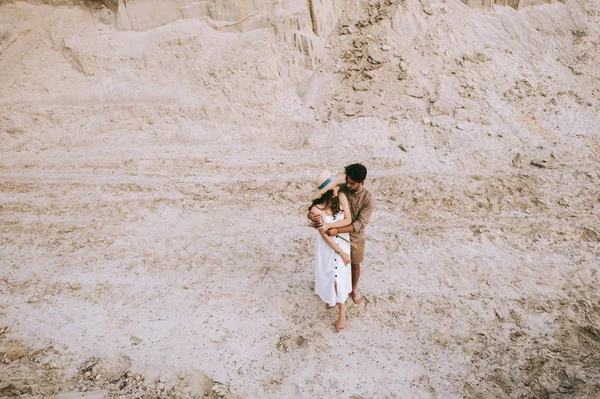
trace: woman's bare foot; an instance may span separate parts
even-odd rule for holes
[[[363,301],[363,297],[362,296],[357,289],[352,291],[352,295],[354,303],[358,305],[359,304]]]
[[[344,329],[345,327],[346,314],[345,309],[345,305],[341,303],[338,303],[339,312],[338,315],[338,319],[335,326],[335,331],[338,332]]]
[[[326,303],[326,309],[328,310],[334,307],[335,306],[330,305]]]

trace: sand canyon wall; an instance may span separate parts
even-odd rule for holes
[[[524,398],[595,398],[600,392],[600,312],[598,260],[600,256],[600,75],[600,0],[576,0],[522,9],[495,7],[493,13],[471,8],[458,0],[377,0],[356,2],[248,3],[152,2],[159,14],[144,9],[151,3],[50,1],[0,2],[0,228],[0,396],[30,394],[40,397],[132,397],[215,398],[291,397]],[[332,333],[333,318],[312,293],[314,231],[307,227],[305,217],[315,175],[324,167],[335,171],[356,160],[369,166],[368,188],[377,195],[361,284],[366,299],[359,307],[348,301],[348,327],[341,335]]]

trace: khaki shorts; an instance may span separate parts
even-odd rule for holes
[[[354,264],[361,264],[364,259],[365,245],[365,241],[361,241],[359,242],[352,242],[351,251],[351,263]]]

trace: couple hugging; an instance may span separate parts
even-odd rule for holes
[[[328,309],[338,305],[338,317],[335,327],[335,332],[345,328],[345,301],[350,293],[355,303],[360,304],[363,298],[357,288],[360,275],[360,265],[364,258],[365,242],[365,229],[372,214],[374,203],[373,195],[363,186],[368,171],[363,164],[351,164],[345,168],[345,173],[334,175],[326,170],[316,177],[317,194],[313,197],[308,216],[319,233],[316,244],[315,259],[315,293],[325,302]],[[345,180],[345,184],[339,184]]]

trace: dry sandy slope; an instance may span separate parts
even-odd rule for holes
[[[0,395],[74,398],[83,389],[90,398],[188,396],[271,397],[534,398],[593,397],[598,394],[600,334],[598,284],[600,180],[598,127],[598,2],[555,4],[519,11],[476,12],[454,1],[429,4],[428,14],[409,1],[402,11],[419,33],[408,40],[394,29],[386,13],[352,33],[341,29],[330,38],[329,57],[318,72],[326,77],[309,93],[314,110],[307,107],[287,78],[288,49],[264,29],[239,34],[216,32],[199,20],[180,21],[146,32],[120,32],[112,29],[110,11],[2,5],[0,72],[0,297],[1,333]],[[370,169],[368,186],[378,196],[361,284],[367,299],[361,306],[350,305],[348,327],[341,335],[332,333],[334,316],[312,294],[312,247],[314,236],[304,219],[313,177],[323,168],[340,169],[351,161],[363,161]],[[381,68],[367,60],[379,48]],[[392,3],[372,3],[385,11]]]

